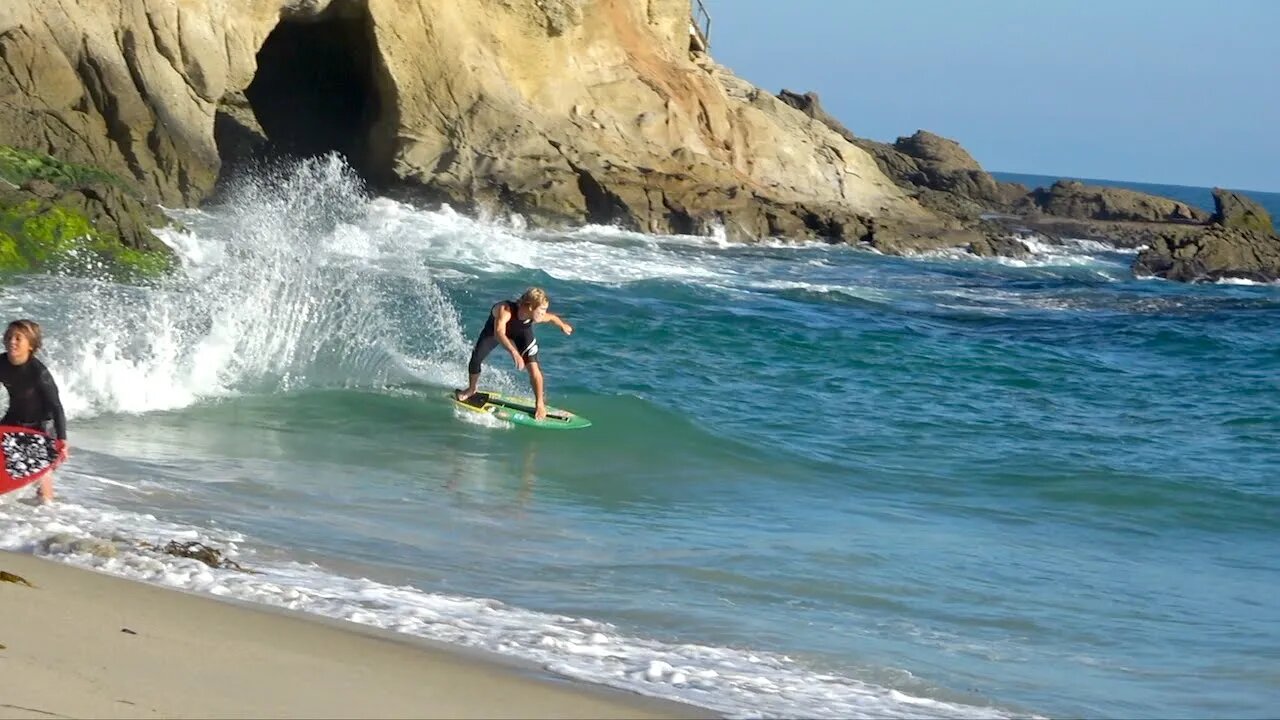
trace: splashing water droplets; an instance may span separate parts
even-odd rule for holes
[[[328,156],[234,180],[211,211],[174,211],[186,230],[166,229],[158,233],[179,254],[184,272],[153,288],[64,279],[47,280],[69,286],[39,294],[60,296],[58,305],[47,307],[46,315],[63,315],[57,335],[64,339],[51,347],[69,413],[77,417],[106,412],[137,412],[184,407],[198,401],[243,392],[271,392],[307,386],[377,382],[400,363],[402,353],[395,343],[407,333],[391,326],[384,305],[403,301],[380,292],[383,274],[372,267],[381,240],[363,227],[371,204],[355,174],[338,158]],[[428,333],[458,334],[456,316],[429,279],[411,278],[412,290],[437,309],[443,322],[424,319],[441,327]]]

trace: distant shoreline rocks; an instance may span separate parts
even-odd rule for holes
[[[938,214],[957,218],[963,227],[942,232],[900,233],[889,239],[868,238],[867,244],[882,252],[902,255],[956,247],[978,255],[1025,256],[1029,250],[1017,237],[1032,233],[1054,243],[1070,239],[1094,240],[1129,249],[1142,249],[1132,266],[1135,274],[1191,283],[1237,278],[1271,283],[1280,279],[1280,239],[1266,210],[1242,193],[1214,188],[1215,212],[1211,214],[1188,203],[1130,189],[1091,185],[1077,180],[1061,179],[1047,187],[1031,188],[997,179],[985,170],[955,141],[921,130],[888,144],[856,137],[822,108],[818,94],[783,90],[778,97],[813,120],[831,124],[833,130],[871,154],[886,175],[913,194],[921,204]]]

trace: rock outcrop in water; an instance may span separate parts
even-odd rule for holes
[[[1127,189],[1089,185],[1073,180],[1060,180],[1048,188],[1038,188],[1027,194],[1019,205],[1020,210],[1061,218],[1081,220],[1144,222],[1194,222],[1203,223],[1209,220],[1209,213],[1181,202]]]
[[[1278,231],[1269,214],[1263,207],[1243,194],[1220,188],[1213,188],[1213,194],[1215,205],[1215,211],[1211,218],[1213,223],[1229,229],[1274,234]]]
[[[1228,279],[1244,279],[1262,282],[1280,282],[1280,237],[1267,212],[1255,202],[1239,193],[1215,188],[1213,192],[1216,209],[1209,226],[1182,233],[1168,233],[1153,239],[1137,258],[1134,268],[1136,273],[1189,282]]]

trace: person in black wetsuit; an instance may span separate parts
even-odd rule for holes
[[[66,422],[57,387],[48,369],[35,355],[42,345],[42,334],[39,324],[31,320],[23,319],[10,322],[3,336],[6,352],[0,356],[0,381],[8,391],[9,401],[7,410],[0,420],[0,424],[23,427],[51,433],[56,439],[59,464],[67,458]],[[36,496],[43,504],[52,501],[54,495],[52,472],[41,480]]]
[[[467,388],[455,390],[455,397],[460,401],[464,401],[476,393],[484,359],[500,344],[510,353],[517,370],[527,369],[536,402],[535,417],[540,420],[547,416],[543,387],[543,379],[538,358],[538,347],[534,332],[534,324],[550,322],[556,325],[567,335],[573,333],[573,327],[548,310],[549,298],[541,288],[530,288],[516,301],[502,301],[492,306],[487,321],[476,343],[468,365],[469,380]]]

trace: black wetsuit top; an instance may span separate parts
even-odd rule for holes
[[[480,374],[482,361],[499,345],[496,334],[494,310],[500,305],[505,305],[510,312],[510,316],[505,327],[505,334],[512,342],[527,363],[538,363],[538,347],[534,332],[532,319],[521,320],[519,316],[519,306],[517,302],[508,300],[497,303],[492,306],[486,323],[477,341],[468,365],[469,374]]]
[[[52,421],[54,436],[58,439],[66,440],[66,422],[57,387],[50,373],[43,363],[33,355],[23,365],[13,365],[6,354],[0,354],[0,381],[8,391],[9,399],[8,409],[0,420],[0,424],[22,426],[45,430],[47,422]]]
[[[517,348],[523,351],[522,342],[516,339],[525,340],[522,336],[527,335],[531,341],[533,333],[532,319],[520,320],[519,315],[519,306],[517,302],[508,300],[497,303],[492,307],[480,337],[496,336],[496,319],[493,311],[500,305],[505,305],[511,314],[505,328],[506,335],[517,344]],[[528,345],[528,339],[523,344]]]

